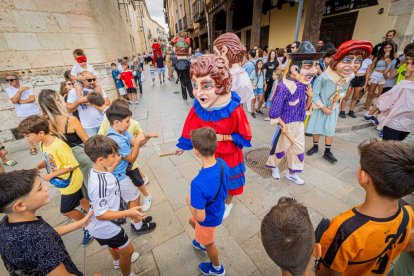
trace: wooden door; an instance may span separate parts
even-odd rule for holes
[[[358,15],[358,11],[356,12],[347,13],[334,16],[326,17],[322,19],[320,30],[320,39],[324,40],[326,37],[330,37],[331,41],[335,46],[336,48],[345,41],[352,39],[355,26]]]

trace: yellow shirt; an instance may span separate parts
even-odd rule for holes
[[[401,80],[405,80],[405,76],[407,69],[407,64],[405,63],[401,65],[397,70],[398,74],[397,81],[396,83],[398,84]]]
[[[76,192],[81,188],[83,181],[83,176],[81,171],[79,167],[79,163],[74,156],[70,147],[64,142],[60,138],[55,138],[51,145],[47,146],[41,143],[40,147],[42,151],[42,157],[46,162],[46,167],[48,174],[58,170],[65,168],[72,168],[77,167],[73,171],[71,181],[68,187],[59,189],[60,193],[63,195],[67,195],[72,194]],[[62,179],[66,179],[70,176],[70,172],[57,176]]]
[[[128,132],[134,137],[139,135],[144,132],[140,126],[139,122],[131,118],[130,121],[130,125],[128,129]],[[110,126],[110,123],[106,116],[105,116],[101,124],[100,128],[98,132],[99,135],[106,135]],[[134,162],[132,167],[131,169],[133,170],[137,168],[138,166],[137,162]]]

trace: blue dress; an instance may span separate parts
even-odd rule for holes
[[[312,102],[313,112],[309,120],[307,127],[306,132],[312,134],[317,134],[325,136],[334,136],[338,116],[340,109],[340,100],[335,104],[331,115],[324,114],[321,108],[324,106],[329,108],[331,105],[331,97],[338,90],[341,100],[345,95],[353,75],[349,77],[343,78],[330,68],[329,68],[319,76],[318,76],[313,85],[313,95]]]

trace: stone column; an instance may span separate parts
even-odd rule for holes
[[[215,22],[214,21],[214,14],[208,14],[208,47],[210,52],[212,52],[213,43],[214,39],[215,28],[214,27]]]
[[[233,10],[234,12],[232,2],[231,0],[228,5],[225,7],[226,13],[226,32],[232,32],[233,30]]]

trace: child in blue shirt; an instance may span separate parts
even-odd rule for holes
[[[257,118],[256,117],[254,110],[255,105],[256,101],[256,97],[258,100],[258,107],[256,111],[259,114],[263,115],[265,114],[261,111],[262,103],[263,105],[264,84],[265,75],[263,71],[263,62],[261,59],[257,60],[255,70],[250,73],[250,78],[252,82],[253,86],[253,90],[255,97],[255,98],[251,100],[251,115],[253,118]]]
[[[195,238],[192,243],[194,248],[201,250],[207,253],[210,261],[199,264],[199,269],[203,275],[224,275],[225,271],[224,266],[220,264],[218,257],[218,250],[214,243],[215,237],[215,228],[222,223],[225,207],[225,200],[227,196],[227,184],[229,176],[229,168],[223,160],[215,158],[215,152],[217,145],[217,139],[216,132],[211,127],[204,127],[192,131],[190,133],[195,155],[202,160],[202,168],[197,176],[192,180],[190,194],[186,199],[188,205],[192,215],[189,222],[195,230]]]

